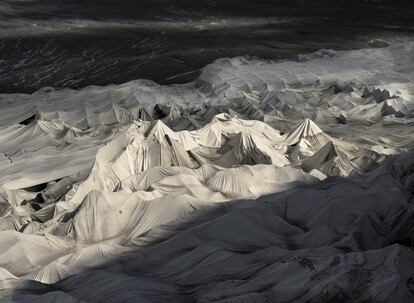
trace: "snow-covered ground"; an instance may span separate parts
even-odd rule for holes
[[[32,94],[0,94],[0,101],[0,227],[0,302],[411,302],[414,298],[413,204],[414,174],[414,43],[401,43],[384,48],[349,51],[322,50],[298,57],[296,61],[267,61],[242,57],[218,60],[203,68],[198,78],[191,83],[165,86],[146,80],[137,80],[120,85],[92,86],[79,90],[44,88]]]

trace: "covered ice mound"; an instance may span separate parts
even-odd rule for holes
[[[310,119],[306,119],[301,123],[290,133],[286,139],[286,143],[289,145],[295,145],[299,143],[300,141],[309,137],[314,137],[324,132]]]
[[[284,166],[290,164],[289,160],[285,156],[272,146],[271,142],[253,134],[246,134],[240,132],[233,137],[216,152],[225,155],[216,163],[225,166],[230,164],[237,165],[238,163],[245,164],[255,164],[259,163],[264,164],[273,164],[279,166]]]
[[[329,176],[347,176],[353,172],[362,173],[370,171],[378,166],[378,162],[375,161],[376,156],[371,154],[367,151],[363,152],[355,151],[356,150],[350,151],[332,141],[328,141],[325,146],[320,149],[312,156],[302,161],[301,166],[304,170],[309,172],[315,169],[320,171]]]
[[[148,203],[146,208],[136,212],[122,227],[131,230],[122,233],[121,242],[111,240],[77,247],[75,251],[67,247],[72,241],[56,241],[51,235],[47,244],[37,240],[38,254],[51,256],[46,260],[24,261],[16,268],[3,264],[6,268],[2,290],[3,295],[13,290],[15,297],[24,302],[47,299],[51,291],[59,289],[57,297],[63,299],[72,297],[86,302],[118,302],[127,298],[161,302],[229,302],[304,301],[324,299],[352,302],[361,298],[371,300],[373,295],[385,302],[410,302],[413,297],[411,290],[413,250],[407,246],[412,242],[413,213],[410,205],[414,196],[409,190],[413,173],[412,166],[414,157],[412,153],[392,161],[362,179],[329,178],[320,183],[266,196],[258,199],[216,204],[214,208],[183,196],[179,199],[164,197],[165,213],[159,198]],[[170,188],[175,175],[190,174],[197,180],[225,171],[210,166],[196,170],[172,167],[167,169],[155,168],[124,182],[122,188],[135,192],[150,186],[156,190]],[[112,220],[110,226],[117,226],[113,222],[133,206],[143,206],[109,199],[107,203],[115,205],[111,216],[100,215],[95,218]],[[33,268],[33,263],[39,268],[25,277],[42,282],[37,284],[21,283],[18,277],[25,272],[25,268]],[[100,203],[94,197],[94,207],[84,207],[72,217],[80,222],[92,222],[78,218],[85,210],[97,216],[100,212],[94,210]],[[78,232],[83,231],[95,237],[102,232],[99,224],[84,229],[74,228]],[[170,220],[175,214],[180,214],[180,220],[172,221],[156,228],[150,228],[154,221]],[[154,215],[151,220],[134,223],[129,220],[145,220]],[[20,238],[20,245],[28,246],[27,241]],[[3,260],[10,258],[8,253],[3,253]],[[190,202],[191,207],[187,208],[184,201]],[[87,265],[91,261],[98,269]],[[283,177],[276,172],[275,177]],[[168,189],[166,193],[175,192]],[[192,183],[186,182],[190,188]],[[262,181],[253,184],[260,185]]]
[[[322,131],[313,121],[309,119],[305,119],[303,122],[299,123],[297,127],[292,130],[288,135],[286,139],[286,143],[290,148],[290,155],[293,160],[297,162],[302,159],[312,156],[316,151],[320,150],[323,146],[329,142],[331,142],[332,138]]]
[[[115,135],[111,135],[111,140],[97,150],[91,169],[86,166],[76,167],[76,170],[67,172],[64,167],[55,167],[55,173],[62,177],[56,180],[50,170],[31,175],[29,171],[22,179],[19,174],[2,184],[4,212],[0,222],[4,229],[20,229],[31,221],[44,222],[60,220],[69,211],[74,211],[92,191],[112,193],[122,181],[142,172],[158,167],[198,168],[207,165],[219,165],[220,169],[234,167],[244,164],[270,164],[274,167],[282,167],[291,164],[283,152],[286,148],[283,136],[276,130],[259,121],[248,121],[226,115],[217,115],[211,122],[199,130],[175,132],[161,121],[153,122],[137,121],[125,126],[121,126]],[[256,191],[245,188],[247,194],[239,194],[236,190],[222,189],[216,184],[214,190],[233,197],[248,197],[259,196],[263,190]],[[154,199],[158,197],[154,192],[140,193],[140,196]],[[61,159],[70,162],[69,156],[65,153]],[[59,158],[60,154],[56,153],[54,157]],[[252,177],[252,181],[258,180],[248,173]],[[184,180],[181,186],[186,186]],[[227,182],[226,179],[219,182]]]
[[[227,302],[359,301],[413,302],[413,216],[414,164],[413,148],[414,44],[406,43],[383,48],[346,52],[324,51],[293,61],[275,62],[244,58],[221,59],[205,67],[196,81],[187,84],[164,86],[143,80],[103,87],[89,87],[78,91],[46,88],[32,94],[0,94],[0,301],[17,302]]]
[[[320,129],[312,120],[307,119],[301,123],[291,132],[288,135],[285,142],[289,147],[288,155],[291,160],[299,165],[303,169],[309,173],[313,170],[317,170],[328,176],[347,176],[353,173],[357,173],[362,174],[368,172],[378,166],[378,163],[382,161],[383,157],[376,152],[368,149],[360,148],[353,144],[348,143],[342,140],[331,137]]]
[[[362,174],[377,166],[383,159],[376,153],[365,148],[360,150],[353,145],[333,138],[323,132],[316,124],[309,120],[303,122],[288,135],[281,135],[280,132],[260,121],[248,121],[227,115],[221,114],[214,117],[211,122],[200,129],[192,131],[174,131],[160,120],[153,123],[142,121],[136,121],[128,125],[120,127],[116,134],[111,135],[111,140],[99,148],[92,164],[76,167],[68,172],[64,165],[55,167],[55,171],[48,170],[41,173],[42,162],[35,173],[27,172],[23,178],[19,175],[11,176],[1,185],[4,207],[4,218],[0,219],[0,226],[17,230],[32,220],[43,222],[62,216],[68,211],[74,210],[92,190],[111,193],[122,181],[134,175],[156,167],[182,167],[195,169],[207,165],[214,165],[224,168],[237,167],[244,164],[254,165],[259,164],[270,164],[276,167],[289,166],[292,160],[295,165],[314,175],[311,170],[318,170],[326,175],[348,175],[353,172]],[[55,158],[67,161],[78,154],[56,154]],[[233,197],[250,197],[256,195],[229,193]]]
[[[156,167],[134,175],[122,181],[116,192],[92,189],[73,210],[61,211],[54,217],[44,222],[33,221],[22,228],[23,233],[12,231],[1,231],[5,245],[3,254],[5,259],[12,260],[16,254],[16,250],[20,250],[19,266],[5,263],[1,265],[11,275],[23,278],[26,274],[32,279],[47,283],[56,282],[88,265],[82,258],[74,258],[73,255],[91,249],[91,245],[101,250],[100,244],[107,243],[110,247],[119,245],[123,247],[118,252],[127,251],[137,239],[147,238],[148,243],[154,242],[145,234],[156,228],[167,229],[159,235],[169,234],[167,225],[184,223],[213,209],[219,204],[233,199],[255,198],[265,194],[279,192],[318,182],[318,180],[300,170],[288,167],[280,168],[269,165],[257,165],[228,169],[211,166],[204,166],[197,169],[178,167],[163,168]],[[99,263],[100,259],[106,260],[106,255],[96,252],[95,262]],[[30,250],[36,249],[36,255],[30,256]]]

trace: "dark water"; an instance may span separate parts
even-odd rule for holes
[[[215,0],[199,1],[177,0],[92,0],[3,0],[0,4],[0,92],[32,92],[44,86],[79,88],[89,85],[101,85],[120,83],[139,78],[146,78],[162,83],[175,83],[188,81],[196,77],[198,69],[218,58],[248,55],[269,59],[287,58],[322,48],[346,49],[381,46],[391,42],[414,40],[414,3],[410,1],[364,1],[360,0],[332,1],[235,0],[223,1]]]

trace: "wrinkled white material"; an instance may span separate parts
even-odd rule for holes
[[[393,302],[410,302],[414,300],[413,204],[414,182],[413,128],[414,120],[414,44],[406,43],[383,48],[344,52],[326,51],[301,57],[298,61],[274,62],[243,58],[221,59],[205,67],[196,81],[182,85],[163,86],[144,80],[103,87],[89,87],[78,91],[43,89],[33,94],[0,94],[0,302]]]

